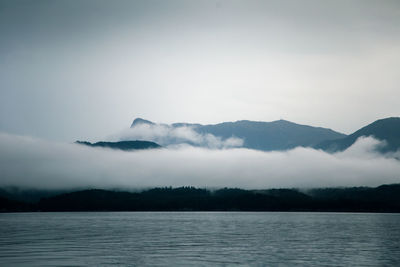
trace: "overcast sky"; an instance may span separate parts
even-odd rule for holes
[[[242,119],[271,121],[283,118],[298,123],[326,127],[346,133],[350,133],[379,118],[400,115],[400,1],[318,1],[164,1],[8,1],[0,0],[0,132],[27,135],[59,141],[98,140],[129,126],[134,117],[141,117],[157,122],[182,122],[215,123]]]

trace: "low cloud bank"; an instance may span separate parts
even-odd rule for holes
[[[389,155],[381,155],[374,152],[374,148],[383,144],[372,138],[360,138],[355,144],[345,151],[333,154],[308,148],[297,148],[283,152],[265,152],[238,148],[221,150],[187,147],[128,152],[99,148],[94,148],[73,144],[58,143],[25,137],[0,134],[0,186],[15,186],[42,189],[97,188],[141,188],[167,186],[191,186],[212,188],[219,187],[238,187],[247,189],[309,187],[360,186],[375,186],[387,183],[400,183],[400,162]]]
[[[111,140],[123,141],[128,140],[146,140],[155,142],[163,146],[173,146],[183,144],[187,144],[214,149],[227,148],[239,147],[243,146],[243,140],[236,137],[232,137],[225,139],[209,134],[202,134],[198,133],[191,127],[187,126],[173,127],[169,125],[161,124],[147,124],[141,123],[110,137]]]

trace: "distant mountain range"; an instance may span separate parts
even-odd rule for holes
[[[329,152],[335,152],[344,150],[353,144],[360,136],[372,136],[378,140],[385,141],[386,145],[379,148],[379,152],[383,152],[397,151],[400,147],[400,117],[392,117],[378,120],[364,127],[349,135],[337,132],[330,129],[298,124],[284,120],[279,120],[271,122],[250,121],[244,120],[233,122],[226,122],[206,125],[190,123],[159,124],[140,118],[136,118],[131,125],[132,129],[143,124],[151,126],[161,125],[171,128],[188,127],[197,133],[202,135],[209,134],[213,135],[224,140],[234,137],[242,139],[244,148],[266,151],[279,151],[291,149],[297,147],[310,147],[323,150]],[[104,147],[116,149],[127,150],[159,148],[162,147],[153,140],[143,141],[128,141],[91,143],[82,141],[77,141],[77,143],[94,147]],[[194,145],[188,141],[187,144]]]
[[[266,151],[285,150],[300,146],[307,147],[313,147],[326,140],[333,140],[346,137],[346,135],[329,129],[297,124],[289,121],[281,120],[270,122],[265,122],[242,120],[234,122],[226,122],[210,125],[206,125],[186,123],[175,123],[167,126],[175,128],[182,127],[189,127],[199,134],[211,134],[224,140],[233,137],[241,138],[244,142],[242,147],[253,149]],[[141,118],[137,118],[132,122],[131,129],[141,124],[156,125],[155,123]]]
[[[100,142],[92,143],[85,141],[76,141],[75,143],[92,147],[99,147],[115,149],[123,150],[127,151],[132,150],[138,150],[149,149],[160,148],[161,146],[156,143],[148,141],[140,141],[136,140],[134,141],[129,141],[109,142]]]

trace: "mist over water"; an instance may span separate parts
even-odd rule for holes
[[[28,137],[0,134],[0,187],[13,186],[38,189],[115,188],[129,189],[170,186],[190,186],[211,188],[228,187],[237,187],[246,189],[330,187],[345,186],[373,186],[400,182],[400,162],[391,155],[383,155],[375,152],[375,148],[384,144],[370,137],[359,139],[353,146],[342,152],[331,154],[319,150],[299,147],[291,150],[278,152],[264,152],[240,148],[228,149],[208,149],[188,146],[129,152],[100,148],[93,148],[80,145],[45,141]]]

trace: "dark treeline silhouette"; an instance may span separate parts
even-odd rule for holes
[[[146,141],[134,140],[136,141],[128,141],[110,142],[106,142],[102,141],[94,143],[92,143],[85,141],[76,141],[75,143],[77,144],[84,145],[92,147],[98,147],[114,149],[129,151],[130,150],[137,150],[152,149],[161,148],[161,146],[154,142]]]
[[[290,189],[248,190],[227,188],[216,190],[199,189],[194,187],[164,188],[157,188],[139,192],[128,192],[93,189],[59,194],[52,196],[46,196],[37,201],[24,201],[13,199],[12,193],[4,196],[5,190],[0,198],[0,211],[125,211],[330,211],[353,212],[400,212],[400,184],[393,185],[384,185],[374,188],[364,187],[311,189],[302,191]]]

